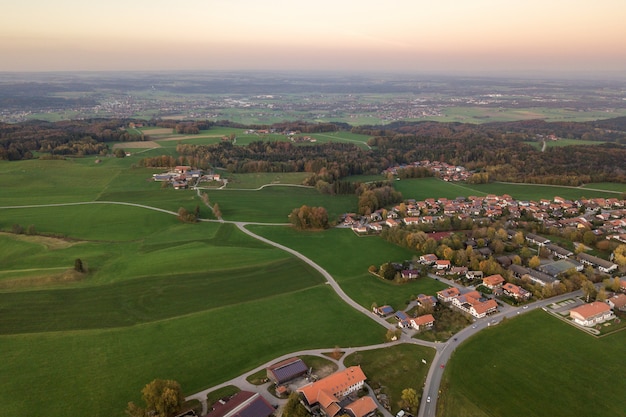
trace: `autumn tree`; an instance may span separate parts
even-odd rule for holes
[[[300,399],[298,392],[294,391],[289,396],[289,398],[283,409],[282,417],[308,417],[309,415],[305,407],[301,404]]]
[[[401,396],[402,402],[404,407],[413,412],[417,412],[417,408],[419,404],[419,398],[416,390],[412,388],[407,388],[402,390]]]
[[[304,205],[299,208],[293,209],[288,217],[292,225],[298,229],[302,230],[309,229],[325,229],[329,227],[328,216],[326,209],[323,207],[311,207]]]
[[[160,417],[169,417],[174,415],[180,411],[184,402],[184,396],[179,383],[173,380],[169,380],[155,379],[142,389],[142,398],[145,404],[145,408],[140,407],[131,402],[128,405],[126,412],[130,417],[145,417],[149,416]]]
[[[626,245],[622,244],[620,244],[613,252],[614,256],[614,260],[617,265],[622,266],[626,266]]]
[[[529,267],[534,269],[540,266],[541,262],[540,257],[536,255],[529,259],[528,264]]]

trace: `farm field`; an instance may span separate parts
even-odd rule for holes
[[[582,122],[624,116],[625,112],[617,109],[610,113],[603,111],[594,111],[582,112],[575,110],[571,110],[560,108],[554,108],[540,107],[512,109],[506,108],[476,107],[447,107],[442,110],[443,116],[439,117],[434,116],[426,117],[425,119],[443,122],[458,122],[482,124],[481,123],[515,121],[521,120],[542,119],[548,121],[559,121]]]
[[[626,338],[626,332],[621,332],[598,340],[540,311],[536,311],[504,323],[496,327],[480,333],[459,347],[447,365],[442,386],[443,393],[439,403],[438,417],[471,417],[532,415],[537,417],[594,415],[599,417],[623,415],[626,405],[626,399],[623,394],[623,385],[605,375],[623,374],[626,370],[626,362],[613,359],[621,356]]]
[[[106,417],[123,416],[127,401],[139,401],[141,387],[154,378],[169,378],[179,381],[185,393],[190,394],[232,378],[280,355],[308,348],[367,345],[383,342],[384,331],[371,320],[347,307],[328,287],[318,286],[309,289],[243,302],[146,324],[110,329],[47,332],[0,336],[0,351],[2,355],[0,388],[3,392],[0,415],[31,415],[34,410],[50,416],[85,415]],[[325,329],[312,337],[311,329]],[[288,320],[294,313],[298,313],[299,320]]]
[[[350,229],[332,229],[321,232],[301,232],[288,228],[278,228],[266,226],[247,226],[250,230],[264,237],[292,248],[303,254],[325,268],[337,281],[349,296],[368,310],[374,302],[380,305],[389,304],[398,309],[404,309],[411,298],[421,293],[433,294],[447,287],[440,282],[430,279],[415,280],[406,284],[398,285],[380,279],[368,272],[367,268],[373,264],[378,266],[386,262],[400,262],[411,259],[416,253],[404,248],[393,245],[375,236],[365,237],[356,236]]]
[[[320,194],[316,189],[290,186],[273,186],[257,190],[231,190],[227,188],[222,190],[208,190],[207,193],[212,204],[218,203],[224,219],[232,221],[242,221],[288,223],[288,216],[294,208],[298,208],[304,205],[317,207],[321,206],[327,209],[330,222],[339,217],[342,213],[351,212],[356,209],[356,197],[349,195],[341,195],[335,196]]]
[[[419,200],[442,197],[447,198],[466,197],[472,195],[483,196],[489,194],[503,195],[508,194],[518,200],[530,200],[551,199],[555,196],[571,199],[601,197],[618,197],[620,192],[626,192],[626,185],[622,184],[598,185],[598,189],[607,189],[599,192],[593,184],[587,184],[588,188],[531,184],[498,183],[480,184],[471,184],[447,182],[434,178],[423,178],[419,179],[407,179],[393,182],[394,188],[402,193],[405,199],[413,198]]]

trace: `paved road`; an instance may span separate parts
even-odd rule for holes
[[[551,298],[534,302],[521,307],[511,307],[485,318],[476,320],[473,325],[461,330],[440,349],[436,353],[434,362],[429,371],[426,381],[423,394],[423,398],[431,397],[431,402],[422,401],[418,415],[420,417],[434,417],[436,414],[437,403],[442,377],[447,363],[457,346],[477,333],[500,323],[503,318],[512,318],[564,300],[582,295],[582,290],[565,294]]]
[[[436,350],[435,358],[429,370],[424,386],[423,395],[419,410],[418,417],[434,417],[436,413],[439,389],[445,365],[458,345],[478,332],[498,323],[505,317],[509,318],[573,297],[582,295],[582,291],[577,291],[548,299],[535,302],[522,307],[501,306],[501,311],[484,319],[478,319],[475,324],[464,329],[447,342],[443,343],[435,343],[414,339],[404,331],[400,340],[391,343],[368,346],[341,348],[345,353],[340,361],[336,361],[340,369],[344,368],[343,359],[352,352],[381,348],[400,343],[410,343],[430,347]],[[284,226],[284,223],[275,224],[202,219],[202,221],[227,223],[235,224],[243,232],[254,238],[285,251],[297,257],[321,273],[334,291],[350,306],[388,329],[396,329],[395,325],[376,315],[353,300],[345,293],[330,274],[320,266],[302,254],[290,248],[260,236],[247,229],[246,225],[276,225]],[[308,350],[286,354],[258,367],[247,373],[225,382],[189,396],[186,399],[198,399],[203,405],[203,414],[207,413],[206,406],[206,397],[207,393],[228,385],[234,385],[244,390],[266,394],[268,386],[256,386],[249,383],[247,377],[272,364],[297,355],[320,355],[324,352],[332,351],[333,347],[325,349]],[[85,202],[0,207],[2,209],[48,207],[94,204],[114,204],[132,206],[161,212],[177,216],[176,212],[140,204],[108,201],[91,201]],[[433,276],[431,277],[452,286],[465,289],[452,281]],[[284,404],[285,400],[273,399],[276,405]],[[389,413],[381,407],[386,417],[392,417]],[[429,396],[431,401],[426,400]]]

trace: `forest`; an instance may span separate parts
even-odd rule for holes
[[[202,168],[219,167],[235,173],[268,172],[307,172],[312,174],[306,182],[330,193],[344,188],[340,180],[352,175],[378,174],[387,168],[423,160],[440,161],[462,166],[474,172],[471,182],[504,181],[576,186],[591,182],[626,182],[626,118],[622,118],[591,122],[548,122],[537,120],[476,125],[459,123],[417,122],[398,122],[383,126],[350,127],[344,124],[297,122],[287,122],[263,127],[276,131],[319,132],[346,130],[370,136],[368,151],[346,143],[295,144],[285,141],[257,141],[245,146],[236,146],[229,142],[207,145],[178,144],[177,150],[180,156],[176,161]],[[132,121],[117,119],[52,122],[39,121],[0,125],[0,160],[32,159],[36,153],[60,156],[77,156],[109,153],[107,141],[149,140],[147,136],[130,135],[123,127]],[[219,125],[234,126],[228,122],[151,120],[143,124],[172,128],[174,132],[192,134]],[[529,144],[549,137],[598,141],[597,145],[584,144],[546,148],[543,152]],[[142,160],[142,166],[152,166],[163,161]]]

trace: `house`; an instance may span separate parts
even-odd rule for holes
[[[461,276],[462,275],[466,275],[468,272],[468,268],[465,266],[455,266],[450,269],[450,274],[453,275]]]
[[[437,303],[437,298],[433,296],[423,294],[419,294],[416,299],[419,306],[435,306]]]
[[[529,233],[525,236],[526,240],[538,246],[542,246],[547,244],[550,243],[550,240],[541,236],[535,234]]]
[[[621,278],[620,281],[620,291],[625,292],[626,294],[626,278]]]
[[[568,258],[574,254],[572,251],[563,248],[557,245],[551,243],[545,245],[545,248],[549,250],[553,256],[555,256],[559,258],[564,259]]]
[[[584,253],[580,253],[576,256],[578,256],[578,260],[584,264],[590,265],[594,267],[597,267],[600,272],[606,273],[610,273],[618,269],[618,265],[616,264],[597,257]]]
[[[603,322],[614,318],[615,317],[608,304],[597,301],[577,307],[570,310],[570,317],[576,323],[583,326],[590,327]]]
[[[419,261],[421,263],[429,265],[433,264],[438,258],[437,257],[435,254],[425,254],[420,256]]]
[[[503,277],[499,274],[494,274],[496,275],[491,275],[487,277],[483,278],[483,285],[492,290],[501,287],[502,285],[505,281]]]
[[[415,279],[420,277],[420,272],[419,270],[411,269],[406,269],[408,270],[403,270],[401,271],[401,275],[403,279]]]
[[[452,299],[452,304],[456,307],[468,313],[477,318],[481,318],[497,310],[497,303],[494,299],[485,300],[478,291],[471,291],[471,292],[458,296]]]
[[[529,300],[532,295],[530,292],[514,284],[510,283],[505,283],[502,287],[503,292],[508,296],[512,297],[519,301],[520,300]]]
[[[399,222],[391,218],[387,218],[385,221],[385,225],[392,228],[398,226]]]
[[[309,369],[305,363],[299,357],[294,357],[277,363],[266,368],[267,378],[275,384],[279,385],[305,375]]]
[[[435,320],[432,314],[428,314],[420,316],[419,316],[415,318],[411,318],[410,320],[411,326],[417,330],[421,330],[431,328],[434,324]]]
[[[437,298],[444,302],[450,302],[456,297],[460,295],[460,291],[455,287],[450,287],[450,288],[437,292]]]
[[[366,379],[365,375],[359,366],[353,366],[344,370],[336,372],[315,382],[305,385],[297,390],[301,395],[301,401],[308,411],[319,410],[325,415],[329,417],[333,417],[340,414],[341,410],[340,401],[352,393],[356,392],[362,388]]]
[[[469,271],[466,273],[466,277],[471,280],[476,279],[482,279],[483,277],[483,271]]]
[[[450,268],[451,264],[452,263],[448,260],[436,260],[434,265],[435,269],[440,270],[446,270]]]
[[[367,417],[374,416],[377,410],[377,406],[374,400],[369,396],[364,396],[344,407],[345,411],[352,417]]]
[[[231,397],[226,401],[220,400],[214,404],[212,410],[204,417],[247,417],[251,416],[258,417],[270,417],[275,411],[274,407],[260,394],[247,391],[240,391]]]
[[[611,297],[606,300],[607,303],[613,310],[626,311],[626,294],[618,294]]]
[[[378,315],[382,317],[388,316],[395,312],[394,311],[393,307],[392,307],[388,305],[383,305],[385,306],[375,307],[373,308],[373,312]]]

